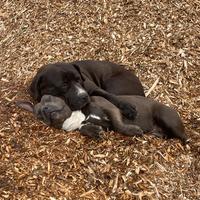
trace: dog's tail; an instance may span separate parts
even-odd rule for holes
[[[153,117],[156,124],[156,125],[162,129],[164,133],[167,138],[176,138],[180,139],[185,145],[188,141],[188,138],[185,133],[184,126],[180,117],[177,112],[173,109],[165,105],[161,104],[160,104],[158,109],[158,104],[156,107],[153,112]]]

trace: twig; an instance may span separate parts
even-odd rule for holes
[[[147,92],[145,96],[148,97],[149,95],[154,89],[155,88],[159,81],[160,77],[158,77],[152,86]]]

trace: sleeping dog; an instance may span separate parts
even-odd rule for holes
[[[141,136],[145,133],[151,133],[156,135],[160,137],[169,138],[176,138],[180,139],[184,143],[186,143],[187,137],[185,133],[183,124],[179,116],[175,110],[169,107],[155,101],[151,99],[140,96],[119,96],[118,98],[121,100],[125,100],[131,104],[135,104],[138,114],[134,120],[130,120],[122,116],[120,110],[114,105],[105,99],[101,97],[95,96],[91,98],[91,102],[82,110],[76,111],[72,111],[62,98],[49,95],[44,95],[39,103],[34,106],[29,102],[23,101],[18,101],[17,104],[18,106],[34,113],[37,118],[54,127],[68,131],[78,130],[84,135],[91,136],[89,137],[99,138],[99,133],[103,130],[113,130],[122,134],[129,136]]]
[[[47,94],[55,96],[62,97],[69,106],[72,111],[81,109],[90,102],[90,96],[101,96],[103,97],[118,107],[126,117],[132,119],[136,116],[136,112],[134,104],[130,104],[123,99],[121,100],[115,95],[139,95],[144,96],[144,90],[140,81],[132,72],[127,70],[122,66],[118,64],[113,63],[106,61],[99,61],[86,60],[82,61],[77,61],[69,63],[56,63],[45,65],[39,69],[36,75],[33,79],[29,89],[30,93],[33,98],[39,102],[43,95]]]

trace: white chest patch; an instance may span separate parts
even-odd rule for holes
[[[70,117],[64,121],[63,126],[62,124],[62,129],[68,131],[73,131],[80,128],[81,126],[81,124],[85,119],[86,118],[84,114],[80,111],[73,111]]]

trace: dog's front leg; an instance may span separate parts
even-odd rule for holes
[[[91,81],[88,80],[84,82],[84,87],[90,96],[99,96],[103,97],[112,103],[119,108],[124,116],[129,119],[135,119],[137,112],[135,106],[132,105],[127,102],[121,101],[116,95],[109,93],[106,91],[100,88]]]

